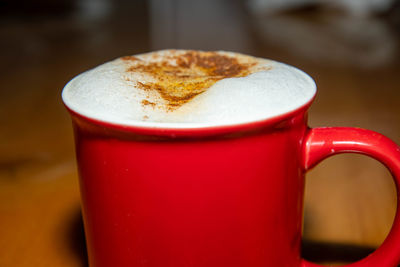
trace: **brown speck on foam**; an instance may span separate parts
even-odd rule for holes
[[[143,81],[136,81],[136,86],[144,91],[151,92],[155,91],[164,101],[165,108],[169,111],[173,111],[188,102],[196,96],[204,92],[210,87],[218,81],[225,78],[240,77],[246,76],[252,73],[251,68],[257,65],[258,61],[255,58],[241,55],[237,56],[232,56],[226,53],[194,51],[181,51],[169,50],[167,55],[161,55],[156,52],[150,55],[151,60],[139,59],[136,57],[124,57],[123,59],[129,63],[126,70],[129,73],[139,74],[151,77],[151,82]],[[162,103],[154,102],[143,100],[141,104],[160,107]],[[268,69],[264,67],[263,70]]]
[[[134,56],[125,56],[121,58],[122,60],[127,61],[140,61],[142,60]]]
[[[153,102],[151,102],[149,101],[145,99],[141,101],[142,105],[145,106],[150,106],[155,107],[156,104]]]

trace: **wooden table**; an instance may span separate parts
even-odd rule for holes
[[[149,17],[149,8],[146,3],[140,1],[115,7],[108,13],[85,17],[73,7],[64,13],[47,13],[38,15],[31,9],[22,17],[12,13],[2,18],[0,29],[1,42],[0,95],[0,266],[59,266],[74,267],[87,265],[72,133],[69,117],[61,102],[60,93],[65,83],[75,75],[102,62],[122,55],[133,54],[169,45],[170,39],[154,41],[154,32],[160,32]],[[310,111],[310,126],[354,126],[373,129],[400,143],[400,69],[397,36],[398,32],[378,33],[370,38],[385,38],[373,48],[360,45],[364,37],[361,29],[339,29],[332,16],[300,14],[271,17],[255,16],[234,5],[229,19],[237,26],[228,39],[224,37],[228,26],[213,27],[215,19],[210,19],[210,25],[194,16],[189,24],[192,29],[182,26],[174,46],[180,48],[229,49],[279,60],[298,66],[314,77],[319,87],[318,97]],[[324,262],[347,262],[365,256],[381,243],[389,231],[396,207],[396,196],[393,183],[387,170],[374,160],[362,156],[342,155],[326,160],[308,174],[305,204],[304,255],[309,259]],[[193,39],[191,35],[201,23],[214,38]],[[304,39],[293,39],[298,32]],[[313,35],[318,35],[317,40],[309,40]],[[349,36],[347,30],[358,36]],[[384,26],[380,31],[389,31]]]

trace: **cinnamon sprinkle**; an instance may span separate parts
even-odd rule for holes
[[[235,57],[216,52],[189,51],[182,53],[177,53],[171,50],[168,56],[152,54],[153,61],[147,61],[134,57],[124,57],[123,60],[127,61],[128,65],[126,72],[131,73],[137,73],[153,77],[151,82],[136,82],[137,87],[145,91],[156,91],[163,100],[165,100],[167,110],[172,111],[178,108],[206,90],[218,81],[225,78],[239,77],[243,77],[250,74],[250,68],[257,64],[256,59],[247,56],[245,62],[241,62]],[[143,105],[155,107],[158,103],[151,102],[147,100],[142,100]]]
[[[138,61],[142,60],[134,56],[125,56],[121,58],[122,60],[129,61],[133,61],[140,60]]]
[[[147,105],[154,107],[155,107],[156,104],[145,99],[141,101],[142,105],[144,105],[149,106]]]

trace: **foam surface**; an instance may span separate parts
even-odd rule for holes
[[[305,73],[293,67],[273,61],[227,52],[212,52],[218,55],[230,58],[238,59],[237,63],[247,67],[238,72],[235,66],[228,71],[235,70],[235,74],[226,71],[222,76],[220,70],[217,77],[214,66],[195,66],[197,61],[191,65],[189,75],[186,70],[182,75],[180,63],[175,60],[189,51],[183,50],[166,50],[129,57],[120,58],[104,64],[81,74],[69,82],[65,87],[62,94],[64,103],[72,110],[87,117],[99,120],[118,124],[138,126],[177,128],[202,127],[236,124],[261,120],[284,114],[294,110],[308,103],[316,93],[316,87],[314,81]],[[157,68],[149,71],[148,65],[156,62]],[[194,93],[189,95],[184,89],[191,87]],[[167,74],[167,79],[159,79],[161,69],[162,75]],[[159,63],[166,60],[169,64],[166,71],[165,64]],[[180,66],[178,75],[175,69],[176,64]],[[215,73],[208,73],[211,68]],[[141,66],[146,66],[145,72]],[[228,70],[225,65],[222,70]],[[188,65],[186,61],[182,66]],[[174,79],[177,74],[179,79]]]

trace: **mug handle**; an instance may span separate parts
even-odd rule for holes
[[[386,166],[390,170],[396,186],[397,196],[397,209],[392,228],[385,240],[378,249],[365,258],[354,263],[344,266],[349,267],[393,267],[400,263],[400,161],[400,147],[395,144],[392,140],[378,133],[368,130],[358,128],[338,127],[327,127],[325,128],[319,128],[309,129],[303,142],[302,160],[302,164],[305,171],[309,170],[322,160],[332,155],[347,152],[364,154],[376,159]],[[322,266],[303,260],[302,261],[300,267],[322,267]]]

